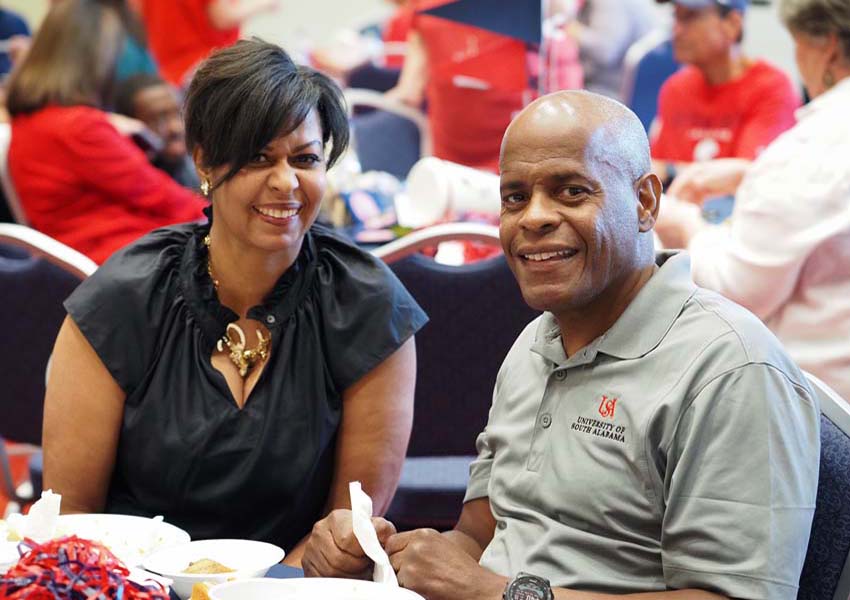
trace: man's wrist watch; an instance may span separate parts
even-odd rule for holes
[[[542,577],[522,572],[519,572],[515,578],[508,583],[503,594],[503,600],[553,600],[553,593],[549,581]]]

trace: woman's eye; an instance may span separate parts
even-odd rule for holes
[[[295,157],[294,161],[301,164],[312,165],[322,162],[322,158],[315,154],[307,154],[301,155]]]
[[[268,158],[266,154],[264,153],[260,153],[258,154],[252,158],[251,162],[256,164],[260,164],[268,162]]]

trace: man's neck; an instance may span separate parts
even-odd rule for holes
[[[704,76],[709,85],[714,86],[730,82],[740,77],[751,64],[750,60],[744,56],[737,48],[716,60],[701,65],[697,65]]]
[[[219,282],[218,295],[221,303],[233,310],[242,318],[246,317],[249,309],[262,303],[274,287],[275,283],[294,262],[298,252],[284,252],[272,253],[245,246],[222,235],[217,235],[215,224],[210,234],[211,240],[210,252],[213,278]]]
[[[634,272],[622,282],[616,282],[605,292],[596,297],[587,305],[579,309],[566,311],[555,314],[561,333],[563,347],[568,357],[573,355],[610,329],[625,311],[654,273],[659,269],[654,263],[646,267]],[[615,288],[617,293],[608,293]]]

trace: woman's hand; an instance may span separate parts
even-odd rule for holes
[[[368,579],[371,575],[373,564],[363,551],[353,532],[352,514],[350,510],[338,509],[331,512],[327,517],[316,523],[306,543],[301,563],[306,577],[334,577]],[[376,530],[379,542],[384,545],[389,537],[396,533],[395,525],[381,517],[373,517],[372,522]]]
[[[668,189],[667,194],[683,201],[701,205],[707,198],[719,196],[734,195],[751,163],[745,159],[730,158],[692,164],[677,175]]]

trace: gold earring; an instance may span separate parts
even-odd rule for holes
[[[205,177],[201,179],[200,188],[201,194],[205,197],[209,197],[211,185],[209,180]]]
[[[822,82],[826,89],[830,89],[835,83],[834,74],[830,71],[832,70],[828,70],[824,73]]]

